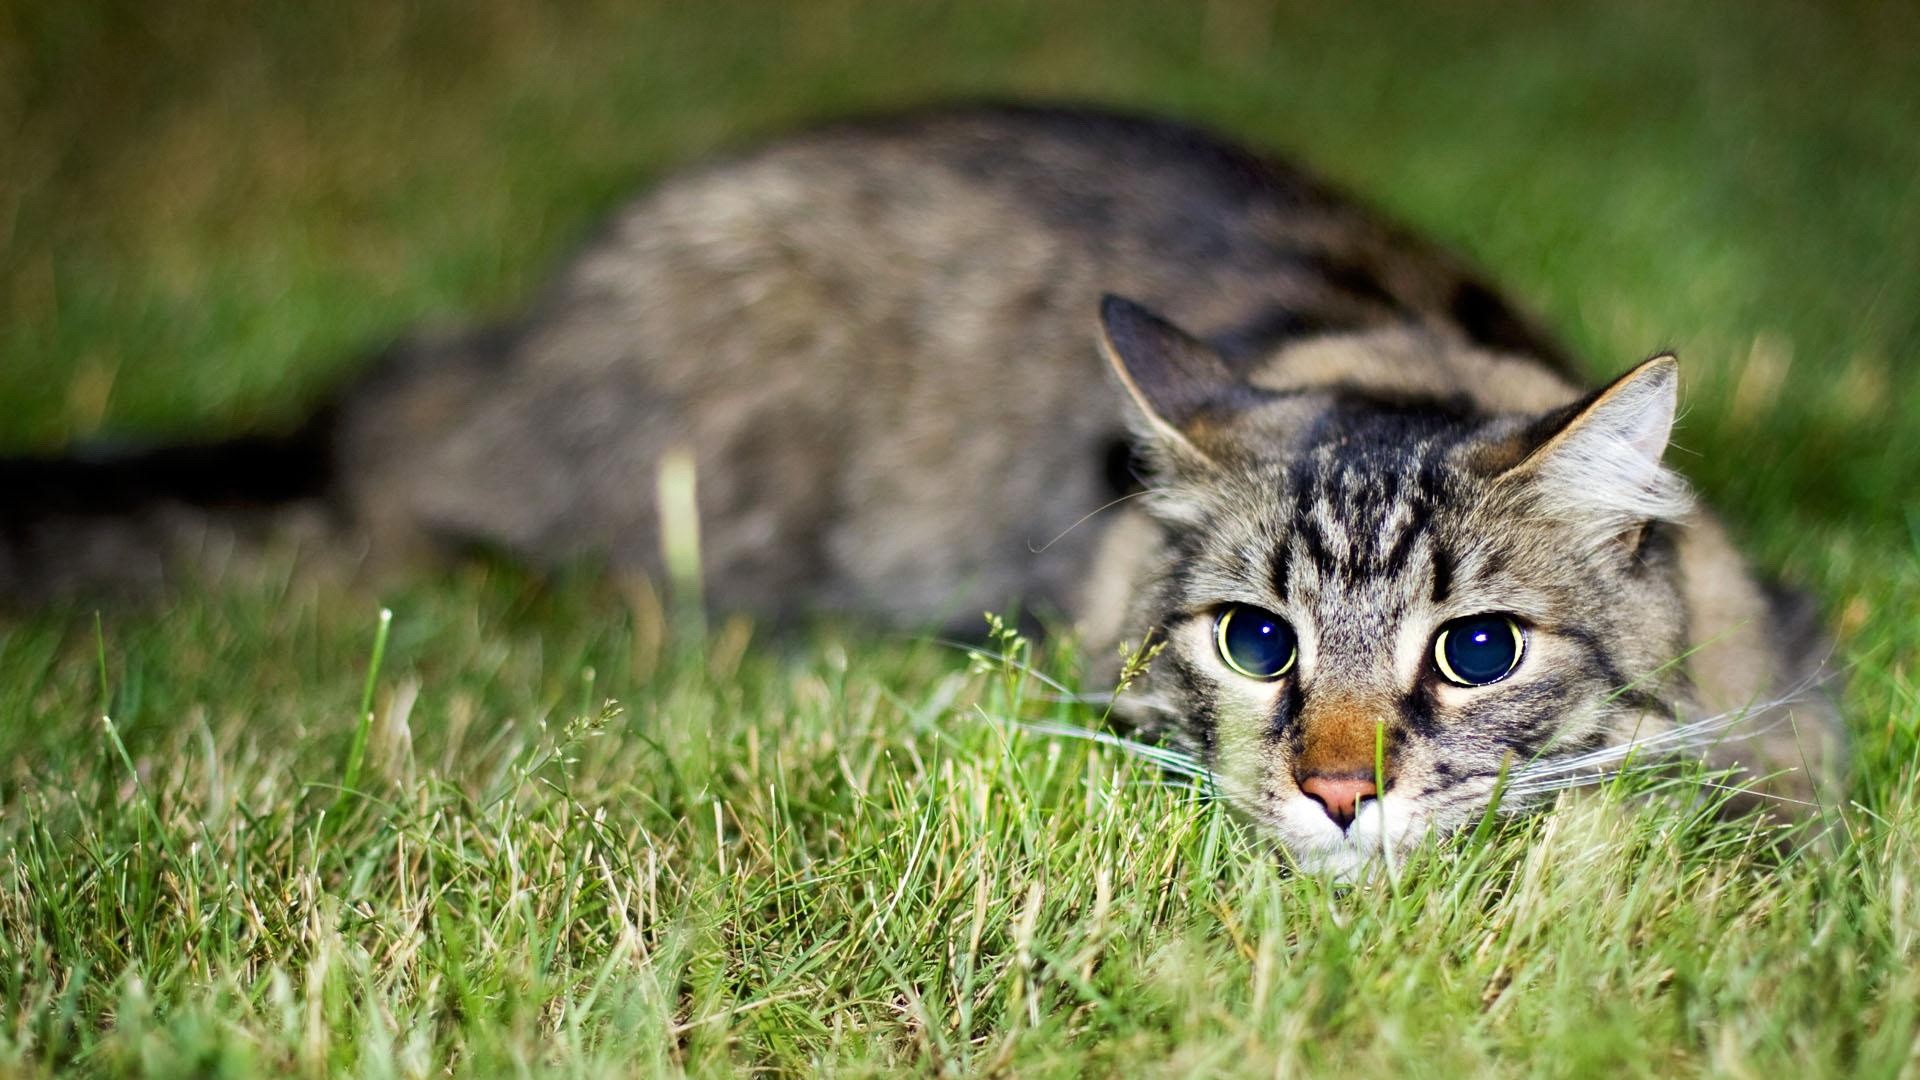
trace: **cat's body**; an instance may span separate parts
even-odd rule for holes
[[[602,552],[621,565],[652,568],[659,553],[652,472],[669,447],[688,447],[697,464],[710,601],[758,613],[849,609],[923,627],[1018,602],[1075,609],[1100,528],[1071,526],[1124,490],[1125,406],[1094,346],[1095,308],[1106,291],[1137,297],[1253,359],[1275,342],[1313,330],[1385,324],[1415,316],[1449,327],[1464,309],[1499,343],[1547,346],[1451,263],[1376,224],[1296,174],[1271,168],[1174,125],[1038,110],[991,110],[830,128],[672,179],[620,212],[523,321],[475,350],[462,341],[395,369],[378,398],[353,402],[344,471],[364,518],[436,537],[477,538],[540,557]]]
[[[1072,613],[1098,650],[1153,632],[1171,643],[1144,687],[1140,718],[1186,741],[1296,850],[1338,864],[1368,819],[1329,833],[1288,817],[1306,803],[1294,765],[1383,722],[1396,760],[1387,795],[1433,784],[1482,796],[1503,757],[1591,748],[1688,717],[1781,697],[1819,664],[1818,628],[1756,585],[1712,523],[1687,509],[1677,487],[1619,528],[1618,551],[1526,525],[1543,512],[1506,470],[1552,471],[1528,456],[1569,424],[1580,389],[1557,346],[1447,256],[1368,215],[1303,175],[1176,124],[1083,111],[981,107],[824,128],[673,177],[620,212],[521,320],[495,330],[453,333],[403,346],[340,400],[323,425],[326,504],[379,553],[486,544],[540,562],[598,555],[622,570],[661,573],[660,466],[678,453],[693,461],[704,585],[713,606],[779,617],[817,611],[856,612],[911,626],[951,623],[1015,602]],[[1412,707],[1434,619],[1476,592],[1498,611],[1525,609],[1536,663],[1576,663],[1576,636],[1597,652],[1559,697],[1537,691],[1525,724],[1442,701]],[[14,465],[15,498],[0,543],[0,593],[115,573],[116,554],[85,566],[89,543],[122,552],[174,510],[95,514],[80,474]],[[1299,624],[1301,670],[1247,692],[1206,665],[1208,628],[1227,604],[1250,604]],[[1799,712],[1815,738],[1740,740],[1765,772],[1825,753],[1835,724],[1821,698]],[[1101,510],[1129,490],[1131,442],[1153,463],[1147,496]],[[1588,615],[1601,624],[1658,621],[1633,648],[1619,646],[1620,626],[1572,628]],[[1315,718],[1315,686],[1340,689],[1338,716]],[[1097,319],[1104,293],[1132,297],[1201,339],[1117,300]],[[1671,379],[1657,370],[1639,382],[1671,400]],[[1470,534],[1475,529],[1512,532],[1513,551]],[[1529,582],[1487,584],[1532,559]],[[1422,742],[1453,747],[1438,772]],[[1420,819],[1447,827],[1464,818],[1450,809]],[[1327,770],[1357,772],[1347,750]],[[1781,788],[1808,794],[1806,770]]]

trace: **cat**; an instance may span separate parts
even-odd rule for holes
[[[1657,355],[1591,392],[1553,337],[1445,252],[1370,213],[1303,171],[1177,121],[1083,108],[977,104],[833,123],[678,173],[617,211],[521,317],[497,326],[422,334],[394,348],[296,434],[100,457],[0,463],[0,593],[19,598],[169,573],[182,535],[217,526],[246,531],[304,504],[385,557],[488,546],[539,564],[587,557],[658,579],[675,527],[695,528],[706,603],[775,620],[832,612],[927,629],[1016,602],[1073,618],[1096,656],[1151,639],[1160,652],[1116,706],[1123,723],[1172,744],[1302,864],[1339,873],[1480,817],[1499,783],[1519,803],[1617,764],[1625,744],[1704,753],[1715,766],[1743,767],[1757,797],[1791,808],[1833,798],[1842,727],[1816,676],[1828,647],[1811,603],[1759,579],[1662,458],[1677,409],[1677,362]],[[664,475],[697,507],[676,526]]]

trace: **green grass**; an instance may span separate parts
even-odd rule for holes
[[[1839,844],[1784,861],[1746,825],[1715,824],[1676,793],[1598,798],[1424,852],[1390,883],[1350,890],[1287,875],[1224,813],[1115,751],[1022,732],[1012,721],[1098,722],[1030,677],[932,644],[833,626],[778,640],[736,621],[694,631],[586,571],[547,582],[483,563],[377,591],[275,570],[151,608],[47,611],[0,624],[0,1074],[251,1075],[952,1073],[958,1075],[1903,1075],[1920,1067],[1920,858],[1914,762],[1920,728],[1920,214],[1920,16],[1904,6],[1682,5],[1380,7],[1057,3],[705,5],[242,4],[170,12],[131,3],[0,6],[0,450],[284,423],[399,329],[422,319],[508,311],[624,191],[700,153],[804,118],[934,97],[1019,93],[1144,103],[1301,153],[1337,179],[1467,252],[1544,313],[1603,372],[1676,345],[1689,383],[1679,459],[1763,562],[1818,590],[1839,628],[1857,773]],[[1077,662],[1068,644],[1042,644],[1036,666],[1071,681]]]

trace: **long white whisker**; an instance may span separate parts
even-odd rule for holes
[[[1510,788],[1508,793],[1523,798],[1531,798],[1603,783],[1614,778],[1617,774],[1604,774],[1598,774],[1565,778],[1554,782],[1520,788]],[[1692,786],[1726,791],[1760,799],[1809,807],[1818,808],[1821,804],[1761,790],[1748,785],[1723,783],[1706,780],[1689,781]]]
[[[1723,783],[1706,780],[1691,781],[1693,786],[1725,791],[1778,803],[1785,803],[1819,809],[1822,805],[1815,801],[1804,800],[1758,789],[1748,785]]]
[[[1144,743],[1111,733],[1053,723],[1030,723],[1022,722],[1015,725],[1034,734],[1080,739],[1119,749],[1131,755],[1151,761],[1169,770],[1192,776],[1210,776],[1211,774],[1199,760],[1191,755],[1171,748]]]
[[[1110,692],[1096,692],[1094,693],[1057,693],[1036,695],[1034,700],[1055,703],[1093,705],[1111,705],[1116,696]]]
[[[1031,554],[1042,554],[1080,526],[1103,512],[1131,499],[1148,494],[1150,490],[1144,489],[1125,494],[1087,513],[1038,548],[1035,548],[1030,539],[1027,546]]]
[[[1523,780],[1511,784],[1508,790],[1521,795],[1537,795],[1599,784],[1622,776],[1639,774],[1654,775],[1661,773],[1677,762],[1674,758],[1662,756],[1633,762],[1618,768],[1606,768],[1600,767]],[[1710,776],[1731,777],[1740,774],[1743,770],[1735,768],[1712,770]],[[1709,781],[1699,780],[1694,782],[1704,785]]]
[[[1623,743],[1564,757],[1545,758],[1517,769],[1513,774],[1518,787],[1589,770],[1598,770],[1636,754],[1665,754],[1667,750],[1711,746],[1722,740],[1708,737],[1719,735],[1759,714],[1783,707],[1799,700],[1825,676],[1817,671],[1785,694],[1775,699],[1693,721],[1647,736],[1633,738]],[[1741,734],[1736,738],[1749,739],[1767,733],[1788,720],[1783,715]]]
[[[1702,736],[1712,734],[1738,724],[1749,716],[1751,711],[1743,709],[1690,721],[1665,730],[1634,738],[1627,742],[1604,747],[1573,757],[1553,760],[1558,765],[1577,765],[1585,761],[1605,761],[1617,758],[1634,751],[1657,748],[1672,744],[1696,741]]]
[[[1517,779],[1533,779],[1595,767],[1621,760],[1633,754],[1661,750],[1670,745],[1688,743],[1703,735],[1736,723],[1743,718],[1737,714],[1695,722],[1662,732],[1567,757],[1542,759],[1538,762],[1514,771]]]

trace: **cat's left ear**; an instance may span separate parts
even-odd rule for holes
[[[1099,347],[1135,404],[1145,437],[1176,459],[1199,466],[1212,463],[1202,429],[1209,418],[1222,412],[1236,395],[1243,396],[1250,389],[1235,376],[1217,351],[1143,306],[1120,296],[1108,295],[1101,298]]]
[[[1692,507],[1686,482],[1661,463],[1677,413],[1678,363],[1674,356],[1664,353],[1642,363],[1587,399],[1549,416],[1531,434],[1536,443],[1523,459],[1500,474],[1500,481],[1533,485],[1543,506],[1556,516],[1591,523],[1600,529],[1622,535],[1649,521],[1679,519]]]

